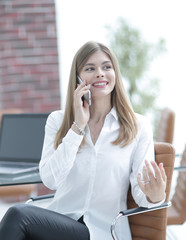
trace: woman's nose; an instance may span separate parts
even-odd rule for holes
[[[97,75],[97,78],[103,78],[105,76],[103,75]]]
[[[96,77],[99,78],[103,78],[104,76],[103,72],[101,71],[103,70],[98,70],[96,74]]]

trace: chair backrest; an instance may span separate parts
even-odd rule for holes
[[[168,211],[168,225],[183,224],[186,220],[186,171],[179,171],[177,179],[177,182],[174,194],[171,201],[172,201],[172,205]],[[182,155],[182,158],[180,164],[180,166],[186,166],[186,147]]]
[[[173,142],[174,131],[175,119],[175,112],[168,108],[166,108],[163,110],[162,111],[159,123],[157,128],[156,141],[157,142],[167,142],[172,144]]]
[[[132,216],[129,217],[129,221],[133,240],[165,240],[166,238],[167,213],[167,209],[161,209],[163,210],[159,210]],[[170,200],[169,199],[170,190],[173,170],[174,166],[175,155],[175,151],[172,145],[168,143],[155,143],[155,159],[157,163],[163,162],[167,177],[166,196],[166,201]],[[128,209],[137,207],[137,206],[132,197],[130,190],[129,189],[128,198]]]

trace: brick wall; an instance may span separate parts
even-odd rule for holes
[[[60,108],[59,77],[57,44],[56,33],[55,10],[55,0],[1,0],[0,3],[0,109],[15,108],[20,108],[26,112],[49,112]]]

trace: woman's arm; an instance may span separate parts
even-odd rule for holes
[[[132,193],[133,197],[138,205],[144,207],[150,207],[154,206],[154,203],[158,205],[164,201],[165,197],[166,177],[163,166],[161,165],[158,167],[154,161],[154,144],[152,130],[151,126],[149,122],[146,118],[143,118],[139,129],[139,133],[137,137],[137,141],[135,150],[133,154],[132,161],[132,172],[130,178],[132,189]]]
[[[62,111],[56,111],[51,114],[48,118],[45,129],[45,135],[43,147],[42,155],[40,163],[40,172],[41,178],[44,184],[48,187],[52,189],[57,189],[58,186],[63,184],[70,171],[73,166],[79,147],[84,137],[80,134],[79,127],[83,131],[89,119],[90,114],[89,113],[89,107],[88,103],[82,101],[82,96],[87,92],[90,87],[89,84],[87,87],[84,80],[83,83],[79,85],[74,92],[74,121],[77,123],[71,127],[56,150],[54,148],[54,142],[56,134],[61,125],[63,119],[63,115]]]
[[[45,135],[42,153],[41,159],[39,167],[40,171],[40,175],[43,182],[48,188],[55,190],[59,185],[63,184],[71,169],[74,163],[78,150],[83,138],[83,136],[77,134],[71,129],[69,130],[61,143],[55,151],[54,146],[54,140],[57,132],[61,124],[63,117],[62,111],[55,111],[49,115],[45,128]]]

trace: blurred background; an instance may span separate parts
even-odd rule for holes
[[[186,100],[185,87],[186,73],[185,69],[186,37],[184,25],[186,20],[184,10],[185,0],[172,1],[124,0],[115,0],[114,4],[104,0],[88,3],[84,0],[75,1],[71,0],[66,1],[54,0],[33,1],[13,0],[2,1],[0,3],[0,109],[20,108],[25,112],[48,112],[64,107],[65,103],[69,74],[72,58],[81,45],[90,40],[94,40],[107,44],[117,55],[120,65],[126,89],[127,89],[135,110],[151,118],[155,133],[157,123],[162,109],[167,107],[175,111],[174,145],[179,153],[183,150],[185,143],[184,131],[186,133],[185,120],[186,122],[185,105]]]
[[[115,53],[120,54],[120,66],[123,70],[124,80],[130,80],[130,72],[127,76],[128,69],[131,72],[138,71],[138,67],[141,67],[141,73],[136,73],[135,79],[137,88],[136,89],[155,97],[153,104],[146,109],[145,114],[155,115],[152,119],[158,117],[158,110],[168,107],[176,112],[174,142],[176,147],[179,152],[183,150],[185,143],[185,135],[186,129],[185,125],[186,119],[185,109],[186,97],[185,91],[186,87],[185,81],[186,77],[185,64],[184,60],[186,52],[186,37],[185,26],[186,16],[184,12],[185,6],[185,0],[180,0],[176,1],[160,0],[155,1],[141,0],[116,0],[112,3],[107,1],[100,1],[96,0],[90,4],[84,0],[74,1],[70,0],[64,4],[63,1],[57,0],[56,5],[59,55],[60,59],[61,99],[62,107],[65,102],[66,91],[71,63],[73,57],[78,48],[87,41],[94,40],[102,42],[112,47]],[[138,61],[134,67],[127,65],[121,63],[130,63],[132,56],[134,61]],[[124,50],[126,59],[122,61],[121,55],[124,55]],[[131,36],[130,44],[126,44]],[[145,65],[139,66],[142,61]],[[136,48],[138,48],[138,52],[134,52]],[[125,84],[126,88],[129,86]],[[128,51],[128,57],[126,52]]]
[[[166,108],[171,109],[175,115],[173,142],[177,153],[182,153],[186,143],[186,116],[185,112],[186,94],[186,73],[185,69],[186,41],[186,32],[185,27],[186,17],[184,0],[155,0],[117,0],[113,2],[96,0],[89,2],[82,0],[77,1],[71,0],[66,1],[58,0],[0,0],[0,111],[10,111],[16,109],[25,112],[50,112],[57,109],[64,108],[70,69],[73,56],[82,44],[90,40],[98,41],[106,44],[114,51],[118,58],[124,83],[135,111],[144,114],[152,121],[155,138],[162,111]]]

